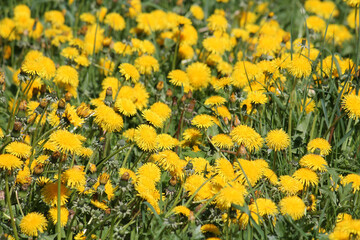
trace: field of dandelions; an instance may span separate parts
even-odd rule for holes
[[[244,0],[169,0],[165,1],[137,0],[73,0],[61,1],[35,0],[19,1],[9,0],[0,7],[0,239],[78,240],[91,239],[322,239],[360,239],[360,65],[360,0],[294,0],[290,1]]]

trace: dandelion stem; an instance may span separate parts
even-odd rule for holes
[[[61,240],[61,179],[62,161],[62,155],[61,153],[59,161],[58,174],[58,179],[57,184],[58,182],[57,197],[57,239],[60,240]]]
[[[12,209],[10,195],[9,190],[8,175],[9,174],[5,173],[5,186],[6,200],[8,205],[10,216],[11,223],[13,230],[15,239],[18,240],[20,240],[19,239],[15,222],[14,217],[14,215]]]

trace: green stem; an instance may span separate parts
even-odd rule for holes
[[[97,164],[97,168],[98,167],[102,165],[109,159],[124,149],[130,146],[131,145],[133,144],[131,143],[128,144],[118,149],[109,155],[105,158],[100,161],[101,162]]]
[[[58,182],[57,197],[57,239],[60,240],[61,240],[61,180],[62,160],[62,154],[60,157],[58,171],[58,179],[57,184]]]
[[[20,240],[19,239],[15,222],[14,217],[14,216],[11,205],[10,195],[9,190],[8,175],[9,174],[5,173],[5,183],[6,199],[8,206],[10,215],[11,223],[13,230],[15,239],[18,240]]]
[[[134,144],[132,144],[125,157],[124,162],[123,160],[122,167],[124,168],[126,165],[127,160],[134,146]]]

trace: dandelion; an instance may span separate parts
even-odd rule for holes
[[[279,186],[280,191],[281,191],[289,195],[294,195],[296,194],[303,189],[303,183],[298,180],[290,176],[286,175],[280,177]]]
[[[185,86],[189,84],[189,80],[188,76],[184,71],[180,70],[172,70],[168,75],[169,80],[170,78],[170,83],[176,86]]]
[[[192,211],[185,206],[176,206],[172,211],[176,214],[181,214],[187,217],[189,217],[191,212]]]
[[[251,151],[260,149],[260,148],[263,144],[263,140],[261,136],[252,128],[245,125],[240,125],[236,127],[230,132],[231,139],[239,145],[244,145],[247,149]]]
[[[235,177],[235,175],[234,170],[232,165],[228,160],[224,158],[220,158],[215,161],[215,172],[218,173],[220,177],[222,177],[225,182],[227,182],[232,181]]]
[[[143,74],[149,75],[153,72],[158,72],[159,70],[159,64],[157,60],[154,57],[146,55],[142,55],[144,56],[139,57],[136,59],[135,60],[135,66],[140,73]]]
[[[214,96],[207,98],[204,103],[206,105],[212,106],[217,105],[224,105],[222,104],[226,103],[226,99],[224,97],[218,96]]]
[[[149,109],[142,111],[142,115],[146,120],[147,121],[153,125],[154,127],[161,128],[163,127],[164,120],[156,113],[154,112]]]
[[[214,125],[214,123],[213,118],[209,115],[205,114],[201,114],[196,116],[195,116],[191,122],[192,125],[194,125],[199,128],[203,128],[206,129]]]
[[[184,186],[185,190],[189,192],[189,195],[194,195],[197,190],[199,189],[194,198],[197,201],[211,198],[212,195],[211,190],[211,186],[209,182],[206,182],[205,184],[206,179],[202,176],[198,175],[190,175],[186,180]],[[203,185],[202,187],[200,186]]]
[[[343,180],[343,184],[346,185],[351,183],[352,185],[353,192],[355,193],[355,192],[360,190],[360,175],[358,174],[348,174]]]
[[[5,151],[19,158],[23,158],[25,159],[30,157],[32,149],[31,146],[25,143],[16,141],[9,144],[5,147]]]
[[[150,108],[150,110],[157,114],[163,121],[169,118],[171,114],[171,110],[167,104],[160,102],[155,102]]]
[[[265,104],[268,100],[266,96],[263,92],[259,91],[252,91],[248,93],[247,97],[248,101],[249,101],[254,104]]]
[[[156,142],[157,134],[154,128],[150,126],[145,124],[140,124],[135,131],[135,136],[134,138],[135,142],[139,148],[145,151],[152,151],[156,149],[157,145],[157,140]]]
[[[289,196],[282,199],[279,204],[281,213],[284,215],[289,215],[292,219],[297,220],[301,218],[305,215],[306,207],[303,201],[299,197],[295,196]]]
[[[219,229],[216,225],[212,224],[205,224],[201,226],[200,230],[204,233],[208,232],[212,233],[216,235],[220,235],[221,233]]]
[[[118,98],[115,103],[115,108],[119,110],[119,112],[126,116],[130,117],[131,116],[135,115],[137,112],[136,106],[130,99],[126,98]]]
[[[81,148],[82,142],[86,139],[80,135],[74,134],[66,130],[57,130],[50,135],[49,140],[49,144],[53,144],[57,149],[63,153],[68,153],[72,154],[78,152]]]
[[[79,53],[77,49],[73,47],[67,47],[63,49],[60,54],[61,55],[64,57],[72,60],[78,56],[79,56]]]
[[[347,113],[350,118],[354,119],[358,119],[360,116],[360,96],[351,94],[347,94],[349,95],[344,95],[342,102],[343,107]]]
[[[37,237],[39,232],[42,233],[47,229],[47,221],[44,215],[40,213],[36,212],[31,212],[22,218],[19,225],[22,232],[28,236],[33,237]]]
[[[111,13],[107,14],[104,20],[104,23],[108,25],[113,29],[116,31],[123,30],[125,27],[125,21],[122,16],[117,13]]]
[[[220,190],[219,194],[218,194],[215,199],[216,205],[221,209],[225,209],[223,210],[230,208],[232,204],[237,204],[235,205],[243,206],[245,202],[244,196],[248,193],[247,192],[245,186],[239,183],[235,182],[225,186],[224,188]]]
[[[294,56],[290,63],[288,67],[289,72],[295,77],[298,78],[302,78],[302,77],[306,78],[306,77],[310,76],[311,72],[311,64],[309,60],[305,57],[300,55],[298,56]]]
[[[9,154],[0,154],[0,168],[11,171],[17,169],[21,168],[21,167],[23,164],[23,162],[17,157],[13,155]]]
[[[106,203],[98,201],[99,200],[91,200],[90,203],[96,207],[105,211],[109,208],[106,204]]]
[[[63,174],[63,176],[67,184],[67,186],[74,188],[78,188],[85,185],[86,181],[85,173],[84,171],[84,167],[82,166],[74,166],[73,168],[66,170]]]
[[[60,214],[61,214],[60,223],[63,228],[66,224],[67,224],[69,215],[69,212],[67,208],[63,207],[61,207]],[[57,212],[57,208],[55,207],[49,209],[49,214],[50,218],[54,224],[57,224],[58,219]]]
[[[268,170],[268,165],[265,160],[261,159],[259,159],[251,161],[243,159],[238,159],[238,161],[234,163],[234,167],[237,171],[236,174],[239,181],[246,185],[250,185],[253,186],[260,180],[264,173],[267,168]]]
[[[186,70],[189,80],[191,86],[196,90],[207,87],[210,81],[211,73],[210,69],[209,68],[206,64],[198,62],[195,62],[188,66]]]
[[[109,107],[104,104],[102,104],[95,109],[94,115],[95,117],[94,122],[98,124],[101,128],[108,132],[116,132],[120,131],[123,127],[123,119],[120,115],[115,112],[113,108]]]
[[[228,23],[225,17],[219,14],[213,14],[207,19],[208,25],[207,23],[208,28],[212,31],[218,31],[225,32],[227,27]]]
[[[319,182],[319,180],[317,174],[313,171],[307,168],[301,168],[294,172],[293,177],[301,182],[305,187],[312,186],[316,186]]]
[[[197,5],[193,5],[190,7],[190,11],[193,16],[198,20],[200,20],[204,19],[204,13],[201,7]]]
[[[126,80],[130,80],[130,79],[135,83],[139,81],[140,77],[140,75],[137,69],[132,65],[128,63],[124,63],[119,66],[120,72],[125,78]]]
[[[175,138],[174,138],[167,134],[160,134],[158,135],[157,136],[157,140],[156,138],[157,144],[157,148],[160,149],[167,150],[171,149],[175,147],[179,144],[179,141]]]
[[[307,154],[300,159],[299,164],[303,167],[304,167],[308,168],[314,171],[319,171],[323,172],[326,171],[326,168],[328,165],[325,159],[319,155],[315,154]]]
[[[225,148],[229,149],[233,147],[234,143],[233,142],[229,136],[225,134],[220,134],[213,136],[211,140],[212,144],[219,148]]]
[[[257,198],[255,202],[260,216],[266,216],[264,215],[271,216],[275,216],[278,212],[276,204],[270,199],[262,198]]]
[[[266,138],[265,138],[267,146],[271,149],[278,151],[285,150],[290,144],[290,139],[287,133],[282,129],[277,129],[279,130],[273,130],[269,131],[269,132]]]
[[[331,146],[328,141],[322,138],[317,138],[312,140],[308,143],[307,148],[309,152],[313,153],[317,150],[319,150],[320,154],[325,156],[329,154],[331,150]]]
[[[49,182],[41,189],[41,193],[43,197],[44,202],[52,206],[56,206],[57,205],[58,191],[58,185],[57,183]],[[69,197],[70,193],[70,192],[66,187],[65,185],[61,184],[60,191],[61,189],[60,195],[61,205],[64,205],[67,201]]]

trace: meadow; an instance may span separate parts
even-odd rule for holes
[[[76,0],[10,0],[0,8],[0,239],[8,240],[33,239],[55,240],[114,239],[329,239],[333,240],[360,239],[360,134],[360,94],[360,55],[360,0],[252,0],[165,0],[98,0],[94,1]]]

